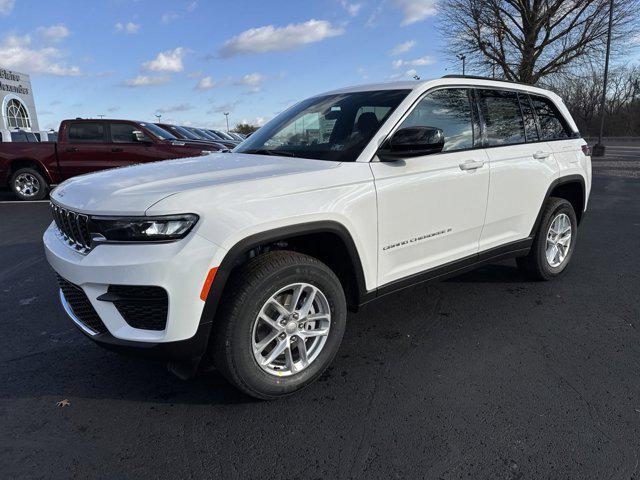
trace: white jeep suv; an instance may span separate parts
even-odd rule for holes
[[[290,394],[316,380],[336,355],[344,333],[347,311],[395,290],[512,256],[520,268],[536,279],[549,280],[567,268],[576,244],[577,228],[584,213],[591,186],[590,152],[560,98],[551,92],[521,84],[470,77],[447,77],[435,80],[351,87],[308,98],[280,114],[230,153],[144,164],[77,177],[63,183],[50,194],[54,221],[44,234],[47,259],[60,278],[60,299],[68,315],[85,334],[105,347],[168,359],[173,371],[183,377],[193,375],[201,364],[212,362],[230,382],[251,396],[268,399]]]

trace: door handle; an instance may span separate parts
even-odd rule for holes
[[[484,165],[484,161],[476,161],[470,160],[472,161],[467,161],[459,164],[459,168],[464,171],[475,170],[482,167]]]
[[[77,152],[78,150],[78,148],[74,147],[69,147],[64,150],[67,152]]]
[[[550,155],[550,153],[548,152],[538,151],[533,154],[533,158],[539,160],[546,160]]]
[[[111,152],[122,152],[124,151],[123,148],[111,148]]]

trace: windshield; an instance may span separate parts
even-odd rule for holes
[[[178,132],[180,134],[187,139],[194,140],[200,140],[200,138],[185,128],[180,126],[172,126],[171,128]]]
[[[314,97],[301,102],[280,114],[235,148],[233,152],[271,155],[282,155],[305,158],[338,161],[355,161],[369,141],[392,112],[407,95],[410,90],[382,90],[374,91],[344,93]]]
[[[232,136],[224,132],[216,130],[213,130],[213,134],[214,133],[222,138],[227,140],[236,141]]]
[[[174,135],[158,126],[153,124],[145,123],[140,123],[141,126],[148,130],[156,136],[162,139],[167,140],[173,140],[178,139]]]

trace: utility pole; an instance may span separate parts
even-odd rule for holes
[[[100,114],[97,116],[101,119],[103,119],[105,115],[104,114]]]
[[[224,113],[226,120],[227,134],[229,131],[229,122],[228,118],[229,116],[229,112],[224,112]]]
[[[466,55],[462,54],[458,54],[457,57],[459,59],[462,61],[462,74],[464,77],[465,73],[465,67]]]
[[[609,13],[609,21],[607,37],[606,51],[603,84],[603,89],[601,102],[600,115],[601,115],[598,142],[593,148],[592,153],[593,156],[600,157],[605,155],[605,147],[603,144],[603,134],[605,118],[605,111],[606,97],[608,78],[609,62],[612,27],[613,20],[614,0],[610,0]]]

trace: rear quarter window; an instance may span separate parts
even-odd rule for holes
[[[540,130],[540,134],[541,140],[554,140],[570,138],[571,132],[566,121],[553,102],[549,99],[543,97],[531,95],[532,105],[536,113]]]

